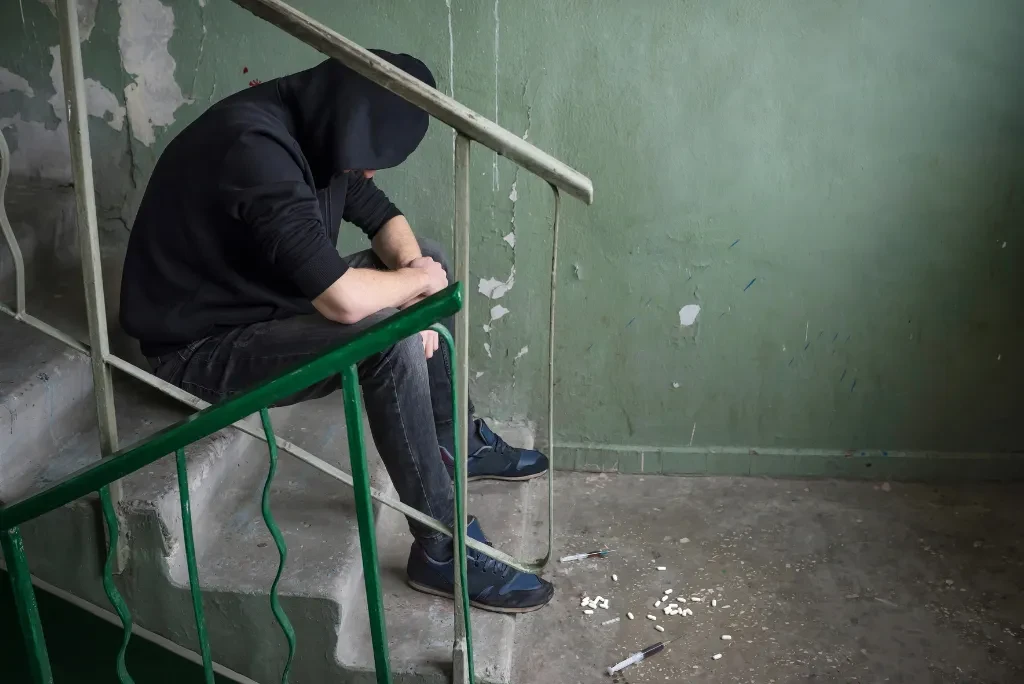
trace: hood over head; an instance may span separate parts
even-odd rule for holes
[[[373,170],[391,168],[403,162],[416,148],[425,136],[429,121],[428,114],[385,88],[373,82],[334,59],[329,59],[312,68],[278,80],[279,94],[294,119],[298,141],[312,168],[317,186],[326,186],[332,177],[346,170]],[[436,87],[435,79],[426,65],[412,56],[375,49],[370,51],[431,86]]]

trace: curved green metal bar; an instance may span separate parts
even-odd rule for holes
[[[288,643],[288,655],[282,673],[282,684],[287,684],[296,649],[296,635],[292,625],[281,605],[278,593],[278,586],[287,558],[287,548],[282,534],[272,514],[270,506],[270,492],[278,461],[278,451],[268,410],[263,407],[260,411],[260,417],[267,439],[269,451],[269,469],[262,495],[262,514],[268,530],[273,538],[279,554],[279,566],[271,587],[270,595],[271,609]]]
[[[108,551],[104,566],[102,583],[107,597],[118,616],[122,624],[124,635],[117,657],[117,663],[116,667],[118,679],[121,684],[135,684],[127,670],[125,658],[128,644],[131,637],[133,621],[130,612],[114,582],[113,575],[116,564],[119,533],[119,526],[115,509],[107,486],[103,486],[98,490],[108,538]]]
[[[177,476],[182,517],[182,526],[189,580],[190,591],[204,671],[204,677],[207,684],[214,684],[214,675],[211,651],[206,629],[202,598],[198,575],[190,507],[190,500],[185,449],[181,447],[176,453]]]
[[[456,598],[458,608],[462,610],[466,636],[466,650],[469,666],[469,684],[474,684],[475,680],[468,586],[467,551],[466,547],[465,524],[454,525],[455,554],[456,564],[461,577],[461,595]],[[463,441],[457,438],[454,444],[454,478],[455,506],[454,516],[456,521],[465,521],[467,516],[466,505],[462,495],[465,489],[463,485],[467,474],[467,462],[462,447]],[[448,348],[452,362],[450,366],[452,387],[456,385],[458,365],[455,361],[455,343],[450,331],[442,324],[434,324],[430,328],[437,332]],[[459,422],[459,410],[457,393],[452,391],[453,414],[453,433],[458,436],[463,428]]]

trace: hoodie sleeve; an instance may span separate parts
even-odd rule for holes
[[[352,173],[349,177],[343,213],[343,219],[357,226],[372,240],[385,223],[396,216],[402,215],[401,211],[392,203],[383,191],[379,189],[371,179],[367,179],[360,174]]]
[[[274,271],[282,277],[291,280],[308,299],[316,299],[349,268],[327,236],[318,201],[303,175],[301,166],[288,148],[268,135],[248,134],[240,138],[225,157],[220,190],[220,195],[229,216],[241,222],[249,237]]]

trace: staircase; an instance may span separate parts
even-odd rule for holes
[[[278,681],[287,649],[270,609],[269,589],[277,569],[278,553],[261,517],[260,498],[268,467],[267,446],[235,429],[226,429],[195,444],[187,451],[193,525],[209,635],[215,661],[259,682]],[[270,502],[289,549],[279,592],[298,637],[291,682],[372,682],[373,659],[352,490],[282,452]],[[100,452],[88,358],[20,322],[0,316],[0,501],[11,501],[55,481],[94,461]],[[124,479],[122,509],[131,551],[128,568],[116,579],[137,624],[192,650],[198,650],[186,570],[174,459],[170,456]],[[26,258],[28,308],[38,317],[81,338],[86,336],[80,272],[74,257],[74,197],[71,188],[11,183],[6,208]],[[448,682],[451,675],[452,602],[414,592],[405,585],[405,564],[411,538],[402,515],[380,506],[375,510],[392,666],[399,682]],[[92,603],[110,609],[100,581],[105,542],[95,499],[83,499],[22,526],[33,575]],[[279,435],[349,471],[341,396],[332,397],[271,411]],[[531,511],[529,485],[479,483],[470,488],[470,511],[479,511],[488,533],[497,546],[520,556]],[[121,444],[127,446],[186,416],[191,410],[132,378],[115,373],[116,410]],[[473,611],[477,679],[481,682],[510,682],[516,618]],[[114,238],[104,251],[106,283],[117,287],[122,246]],[[393,494],[386,472],[371,444],[371,477],[375,486]],[[112,347],[130,359],[139,356],[123,333],[111,329]],[[11,302],[10,264],[0,260],[0,294]],[[532,437],[526,430],[504,427],[504,435],[529,447]],[[107,302],[117,302],[116,292],[107,292]]]

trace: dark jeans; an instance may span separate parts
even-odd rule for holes
[[[419,335],[414,335],[359,363],[358,372],[372,436],[402,502],[450,525],[454,516],[452,483],[439,454],[438,445],[453,443],[451,359],[445,344],[427,361]],[[351,326],[336,323],[316,314],[250,324],[191,344],[184,349],[149,360],[156,375],[213,404],[240,392],[338,346],[369,326],[397,312],[387,308]],[[325,396],[341,387],[340,376],[333,376],[277,403],[283,406]],[[386,268],[370,250],[347,257],[350,266],[359,268]],[[442,249],[436,243],[421,240],[422,252],[441,263],[450,276],[451,271]],[[437,539],[441,535],[410,520],[410,529],[417,538]],[[441,322],[453,331],[451,319]]]

